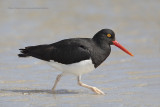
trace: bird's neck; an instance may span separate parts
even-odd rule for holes
[[[92,38],[92,39],[96,45],[95,45],[94,49],[95,47],[95,51],[94,54],[96,55],[92,55],[95,57],[92,57],[93,62],[95,65],[95,67],[98,67],[109,55],[111,51],[110,43],[109,45],[108,42],[106,40],[97,38],[95,39],[96,38]]]

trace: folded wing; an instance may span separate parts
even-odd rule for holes
[[[21,53],[17,55],[20,57],[26,57],[30,56],[43,60],[48,61],[53,60],[60,63],[65,64],[70,64],[74,63],[79,62],[82,60],[86,60],[90,58],[90,53],[88,49],[84,46],[83,45],[82,43],[74,42],[74,41],[72,42],[67,40],[63,41],[65,40],[62,41],[48,45],[41,45],[25,47],[25,49],[18,49],[21,50]]]

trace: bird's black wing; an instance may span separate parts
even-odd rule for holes
[[[85,60],[90,58],[90,53],[86,46],[85,48],[85,43],[88,43],[83,39],[84,40],[76,39],[67,39],[49,45],[45,45],[31,46],[27,47],[24,49],[20,49],[22,53],[17,56],[24,57],[30,56],[43,60],[48,61],[53,60],[60,63],[65,64],[70,64],[74,63],[79,62],[82,60]]]

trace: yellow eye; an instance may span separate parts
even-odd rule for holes
[[[112,34],[107,34],[107,38],[108,36],[110,39],[111,35]]]

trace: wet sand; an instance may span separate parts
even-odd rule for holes
[[[22,2],[19,0],[10,1],[10,0],[0,1],[0,60],[0,107],[76,107],[95,107],[99,106],[106,107],[160,107],[160,41],[160,19],[159,8],[160,1],[156,0],[152,1],[138,0],[131,1],[125,0],[109,0],[107,1],[103,0],[95,1],[97,0],[88,1],[82,0],[78,2],[73,0],[64,1],[64,0],[55,2],[47,0],[45,1],[40,0],[38,1],[28,1]],[[17,57],[18,49],[30,45],[34,45],[52,43],[66,38],[85,37],[91,37],[102,28],[109,28],[115,31],[117,40],[136,56],[132,57],[129,56],[117,48],[113,46],[111,54],[105,62],[101,66],[91,73],[82,76],[82,82],[95,86],[104,91],[106,95],[96,95],[89,90],[81,87],[77,85],[76,77],[71,75],[65,76],[62,79],[59,83],[56,89],[56,93],[52,93],[51,90],[56,77],[60,72],[52,68],[44,62],[37,59],[31,58],[22,59]]]

